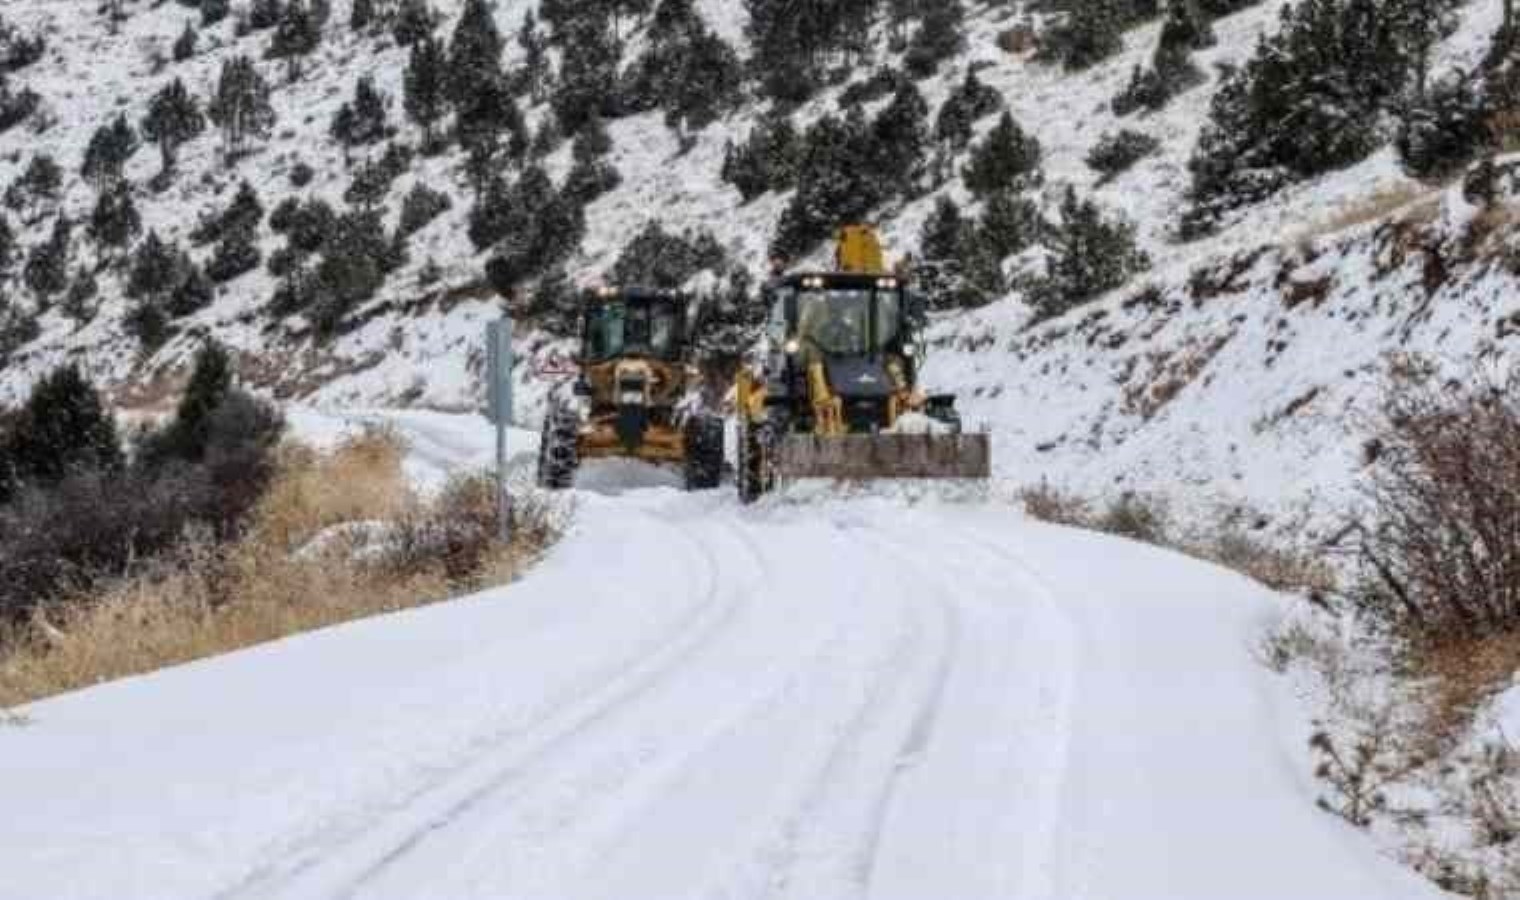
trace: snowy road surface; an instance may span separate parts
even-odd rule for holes
[[[1150,548],[1030,523],[1003,509],[858,500],[740,510],[729,497],[655,490],[581,498],[576,531],[525,582],[477,598],[343,627],[38,704],[30,726],[0,730],[0,895],[9,898],[812,898],[1388,898],[1432,895],[1353,832],[1313,807],[1305,750],[1280,689],[1250,651],[1276,601],[1241,579]]]

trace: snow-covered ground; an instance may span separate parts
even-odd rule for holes
[[[658,487],[579,491],[576,526],[548,558],[520,583],[462,601],[344,626],[42,702],[25,711],[30,724],[1,728],[0,898],[383,897],[491,898],[852,897],[909,898],[1407,898],[1436,896],[1347,825],[1313,808],[1304,716],[1284,682],[1258,664],[1252,650],[1290,602],[1228,573],[1147,546],[1036,524],[997,504],[826,498],[741,509],[728,492],[693,495]],[[399,424],[460,464],[478,461],[483,422],[436,418]],[[300,413],[302,431],[332,435],[333,422]]]

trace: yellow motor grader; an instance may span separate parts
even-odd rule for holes
[[[697,400],[698,372],[687,360],[687,301],[681,294],[641,288],[600,287],[587,292],[582,321],[581,346],[572,397],[553,395],[543,425],[537,471],[539,485],[553,489],[571,488],[581,462],[591,459],[624,458],[680,469],[687,490],[715,489],[720,484],[724,461],[724,421],[719,415],[705,411]]]
[[[761,364],[741,369],[736,387],[739,441],[736,477],[740,499],[752,503],[782,480],[809,478],[864,480],[887,478],[987,479],[990,475],[990,440],[986,434],[965,434],[951,395],[926,394],[918,388],[922,349],[916,332],[921,316],[905,273],[888,270],[876,232],[865,225],[843,227],[837,235],[835,271],[786,274],[767,283],[763,295],[770,311]]]

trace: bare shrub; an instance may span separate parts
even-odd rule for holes
[[[1092,519],[1091,507],[1086,501],[1075,495],[1042,481],[1038,486],[1026,488],[1020,492],[1019,497],[1027,515],[1039,521],[1066,526],[1088,527]]]
[[[1348,740],[1339,742],[1326,730],[1315,731],[1308,744],[1320,759],[1315,773],[1331,790],[1317,799],[1319,806],[1358,827],[1368,827],[1374,814],[1387,810],[1386,789],[1408,775],[1416,766],[1400,743],[1392,704],[1385,704],[1369,712]]]
[[[515,536],[509,544],[498,541],[494,483],[482,476],[457,477],[431,504],[421,504],[407,488],[394,433],[367,432],[325,454],[294,445],[284,448],[280,470],[244,539],[220,544],[207,532],[109,582],[82,589],[21,622],[0,629],[0,709],[115,678],[147,672],[325,626],[444,600],[460,593],[511,580],[555,538],[556,529],[548,502],[533,495],[517,498]],[[316,546],[310,539],[329,525],[380,520],[387,539],[379,557],[358,554],[342,540]]]
[[[1168,515],[1165,503],[1158,497],[1131,492],[1126,492],[1110,502],[1094,523],[1096,529],[1115,535],[1156,545],[1168,545]]]
[[[1220,531],[1206,542],[1191,548],[1194,554],[1245,575],[1277,591],[1300,593],[1317,600],[1333,595],[1338,585],[1334,571],[1327,562],[1303,553],[1271,545],[1241,530],[1227,528]]]
[[[1359,559],[1365,576],[1353,597],[1372,618],[1419,640],[1458,637],[1483,637],[1520,627],[1520,379],[1467,386],[1433,385],[1434,377],[1422,373],[1398,379],[1390,391],[1367,492],[1370,521],[1360,529]]]

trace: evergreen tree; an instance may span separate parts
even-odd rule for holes
[[[252,0],[248,10],[248,24],[251,29],[257,31],[275,28],[279,23],[285,10],[280,0]]]
[[[340,218],[334,235],[324,250],[311,286],[309,315],[319,333],[326,335],[333,334],[350,311],[373,297],[383,284],[387,273],[395,268],[394,245],[387,239],[379,213],[359,211],[346,214]]]
[[[352,0],[349,23],[351,29],[356,32],[366,31],[376,20],[376,0]]]
[[[412,45],[407,68],[404,74],[404,105],[407,116],[424,130],[424,147],[432,150],[436,145],[435,126],[447,110],[446,86],[447,62],[442,43],[428,34]]]
[[[978,77],[975,69],[971,67],[960,85],[945,101],[937,115],[935,126],[935,139],[952,150],[959,151],[969,145],[973,137],[975,123],[998,110],[1003,102],[997,91],[983,84]]]
[[[15,263],[18,250],[18,245],[15,233],[8,219],[4,214],[0,214],[0,282],[9,276]]]
[[[965,185],[977,196],[984,197],[1000,191],[1017,190],[1038,182],[1040,177],[1041,149],[1038,140],[1024,133],[1009,113],[1005,112],[996,126],[983,142],[974,149],[970,163],[964,173]]]
[[[211,27],[225,19],[230,11],[230,0],[200,0],[201,20],[202,27]]]
[[[1052,255],[1048,277],[1033,290],[1031,299],[1039,316],[1043,318],[1058,316],[1123,284],[1134,274],[1148,268],[1149,260],[1137,247],[1134,226],[1121,220],[1106,218],[1092,200],[1079,200],[1074,189],[1068,186],[1063,196],[1060,222],[1049,234]]]
[[[244,227],[235,227],[227,230],[221,237],[206,268],[206,274],[214,283],[225,283],[256,269],[263,259],[257,242],[257,235],[255,229]]]
[[[905,83],[896,93],[892,101],[874,120],[871,127],[871,169],[882,184],[907,196],[915,196],[921,186],[930,143],[927,104],[913,83]]]
[[[617,104],[619,50],[599,21],[579,22],[574,28],[556,36],[561,48],[561,63],[558,82],[551,101],[561,128],[569,134],[578,130],[588,118],[598,115],[612,117],[622,113]]]
[[[149,232],[134,251],[129,267],[126,288],[127,297],[135,299],[155,299],[164,297],[175,287],[181,275],[182,253],[162,241],[155,230]]]
[[[5,206],[20,213],[27,224],[36,222],[61,199],[63,175],[61,167],[47,153],[36,153],[32,158],[22,176],[7,189],[4,198]]]
[[[98,280],[93,269],[80,265],[76,270],[59,308],[63,314],[78,324],[85,324],[93,320],[97,311],[94,301],[99,293]]]
[[[676,290],[701,272],[720,273],[728,267],[727,253],[708,229],[690,230],[678,234],[666,231],[658,220],[650,220],[624,247],[613,267],[610,278],[616,283]]]
[[[933,75],[941,62],[962,52],[966,44],[964,29],[965,12],[960,0],[941,0],[925,8],[922,21],[909,46],[905,59],[908,70],[920,79]]]
[[[1459,72],[1438,80],[1402,110],[1395,145],[1406,171],[1418,178],[1435,178],[1458,171],[1491,142],[1489,119],[1494,113],[1484,102],[1471,77]]]
[[[1001,257],[989,252],[992,246],[980,240],[977,223],[965,217],[956,203],[942,195],[925,223],[920,238],[920,262],[917,273],[930,305],[935,309],[974,308],[986,305],[1006,290],[1000,264]]]
[[[503,40],[495,24],[494,15],[488,0],[466,0],[466,4],[453,33],[449,47],[448,96],[456,104],[465,103],[474,92],[499,80]]]
[[[806,137],[796,192],[783,214],[771,247],[771,255],[789,259],[802,255],[841,224],[859,220],[885,197],[886,188],[873,177],[869,161],[871,136],[860,109],[855,106],[844,119],[827,114],[811,127]]]
[[[207,244],[219,241],[226,234],[235,230],[256,231],[263,219],[264,210],[256,191],[248,181],[244,180],[240,183],[238,191],[226,209],[208,217],[203,217],[191,235],[191,240],[197,244]]]
[[[34,387],[12,428],[8,431],[0,457],[4,464],[0,477],[0,494],[9,499],[20,485],[46,486],[58,483],[71,474],[83,470],[119,471],[124,465],[124,458],[113,418],[96,390],[73,363],[51,371]]]
[[[204,458],[210,439],[213,417],[234,388],[233,364],[230,355],[216,340],[207,340],[195,354],[191,376],[172,422],[159,437],[154,448],[157,453],[190,462],[199,462]]]
[[[239,56],[225,62],[221,70],[216,93],[207,108],[208,117],[222,130],[225,154],[229,164],[237,159],[250,139],[266,137],[275,124],[276,116],[270,101],[270,88],[249,58]]]
[[[496,178],[471,213],[469,225],[470,237],[478,248],[493,248],[493,255],[487,264],[487,276],[502,296],[512,296],[523,281],[554,268],[578,248],[585,229],[584,210],[579,203],[555,190],[548,176],[538,165],[527,166],[514,185],[508,187],[503,179]]]
[[[494,78],[480,84],[458,109],[456,123],[460,142],[475,158],[475,164],[495,166],[499,154],[504,151],[512,158],[519,158],[526,152],[527,142],[526,126],[505,77],[499,74]]]
[[[166,311],[171,316],[176,318],[190,315],[209,305],[214,297],[215,288],[210,278],[202,268],[187,258],[183,262],[180,277],[169,295]]]
[[[160,150],[163,172],[167,173],[173,169],[178,148],[204,131],[205,118],[196,99],[186,88],[181,80],[177,78],[157,93],[150,100],[148,113],[141,122],[142,133],[145,138],[157,144]]]
[[[343,147],[346,164],[350,162],[351,147],[375,143],[385,139],[389,134],[387,120],[391,98],[375,87],[373,80],[370,75],[363,75],[357,80],[354,98],[343,104],[335,115],[331,127],[331,135]]]
[[[430,189],[425,185],[418,182],[403,200],[398,228],[400,233],[409,236],[416,233],[452,207],[452,202],[447,194]]]
[[[294,82],[300,79],[302,61],[320,45],[321,31],[312,10],[304,0],[290,0],[283,11],[272,40],[269,55],[273,58],[286,60],[288,81]]]
[[[122,249],[141,232],[142,225],[140,216],[134,202],[130,185],[122,180],[106,187],[99,196],[87,229],[91,238],[104,248]]]
[[[197,49],[198,35],[191,22],[187,20],[184,29],[174,43],[172,51],[173,57],[176,62],[183,62],[193,57]]]
[[[72,224],[66,216],[59,216],[56,220],[49,239],[33,248],[28,257],[24,267],[23,282],[38,298],[45,299],[66,289],[71,249]]]
[[[1072,4],[1065,19],[1046,33],[1042,41],[1042,55],[1060,62],[1069,71],[1084,70],[1120,51],[1123,46],[1122,32],[1130,16],[1119,9],[1127,0],[1082,0]]]
[[[1030,200],[1008,192],[999,192],[988,198],[982,211],[975,236],[981,247],[990,257],[999,261],[1028,249],[1043,238],[1046,226],[1038,206]]]
[[[125,165],[141,146],[136,131],[128,122],[125,115],[121,113],[109,125],[103,126],[94,133],[86,149],[81,173],[100,192],[112,183],[122,178]]]
[[[521,82],[531,101],[536,104],[546,100],[550,72],[547,37],[542,35],[531,8],[525,12],[523,21],[516,35],[516,41],[522,53]]]
[[[393,36],[399,46],[409,47],[426,38],[431,38],[435,23],[435,16],[425,0],[403,0],[392,29]]]
[[[39,108],[41,100],[40,95],[24,86],[18,91],[12,90],[6,80],[4,75],[0,72],[0,134],[21,124]]]

